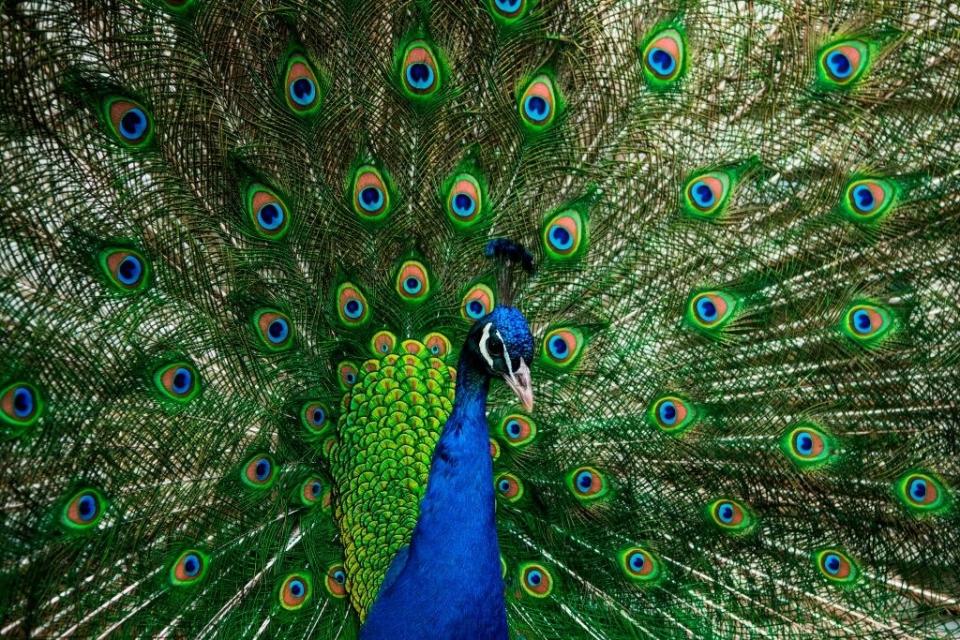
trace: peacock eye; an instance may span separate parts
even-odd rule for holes
[[[359,378],[359,370],[356,364],[349,361],[344,361],[339,364],[337,368],[338,372],[338,380],[341,390],[345,392],[350,390],[357,382]]]
[[[492,337],[487,343],[487,347],[488,353],[492,356],[496,357],[503,356],[504,352],[504,345],[502,341],[496,337]]]
[[[620,551],[618,555],[620,566],[627,578],[638,584],[648,584],[659,579],[662,574],[662,566],[660,560],[651,552],[641,547],[629,547]]]
[[[518,20],[527,12],[529,0],[490,0],[491,10],[494,17],[498,21],[506,25],[513,24]]]
[[[148,285],[149,265],[140,253],[130,249],[112,248],[100,253],[98,261],[109,281],[117,291],[126,294],[142,290]]]
[[[808,469],[820,467],[829,462],[832,451],[827,434],[814,424],[810,423],[803,423],[786,432],[780,446],[786,453],[790,459],[800,467]]]
[[[386,217],[390,209],[390,198],[386,183],[380,171],[374,167],[367,165],[356,170],[353,182],[353,205],[354,209],[361,219],[372,221],[379,221]]]
[[[520,585],[527,594],[536,598],[545,598],[549,596],[553,589],[553,578],[551,573],[542,564],[529,562],[523,564],[519,567]]]
[[[62,512],[61,523],[69,529],[76,531],[90,530],[97,525],[103,516],[105,501],[100,492],[95,489],[84,489],[73,495],[67,502]]]
[[[328,568],[326,575],[325,585],[328,592],[332,597],[340,599],[346,597],[346,591],[345,587],[346,581],[346,573],[343,565],[338,563],[333,565]]]
[[[940,481],[930,474],[918,471],[905,474],[895,484],[895,492],[898,498],[908,507],[918,513],[936,513],[945,509],[949,504],[948,494],[944,486]]]
[[[369,320],[370,314],[367,306],[366,299],[358,287],[350,283],[343,283],[338,289],[337,293],[338,311],[338,315],[342,323],[349,327],[357,327],[363,325]]]
[[[869,65],[870,59],[869,48],[866,43],[858,40],[848,40],[828,46],[820,53],[818,75],[823,84],[833,88],[840,88],[848,86],[856,82],[863,74]]]
[[[34,424],[40,417],[43,407],[43,401],[36,388],[29,384],[20,382],[11,384],[0,392],[0,421],[14,428],[28,427]]]
[[[408,97],[415,99],[423,99],[435,94],[440,88],[441,76],[436,57],[430,44],[422,40],[418,40],[408,45],[403,56],[403,86]]]
[[[609,487],[603,474],[593,467],[586,466],[576,468],[567,473],[566,478],[568,488],[577,499],[585,502],[595,500],[603,497],[609,492]]]
[[[544,130],[550,126],[554,120],[557,111],[556,102],[556,96],[552,79],[547,74],[540,74],[530,81],[521,95],[518,105],[522,121],[530,132],[536,132]]]
[[[544,347],[541,354],[541,361],[549,367],[562,369],[571,367],[578,358],[583,347],[584,341],[583,333],[578,329],[563,327],[549,331],[544,339]]]
[[[668,433],[675,434],[680,434],[692,425],[697,417],[693,407],[687,400],[675,395],[664,395],[654,400],[647,412],[648,422]]]
[[[271,351],[280,351],[291,347],[293,343],[293,332],[290,320],[286,315],[278,311],[266,309],[257,311],[254,315],[253,323],[262,345]]]
[[[302,504],[309,507],[318,504],[324,496],[324,487],[322,481],[317,477],[308,477],[300,486],[299,496]]]
[[[397,273],[396,280],[396,289],[403,300],[412,303],[418,303],[426,300],[430,292],[429,276],[425,265],[417,261],[411,260],[403,263]]]
[[[516,448],[521,448],[531,443],[536,436],[536,427],[533,421],[524,416],[514,414],[504,417],[500,424],[500,431],[509,446]]]
[[[853,339],[867,346],[878,344],[890,331],[893,325],[891,312],[885,308],[878,305],[867,303],[859,303],[851,306],[846,311],[843,326],[844,332]]]
[[[450,341],[442,333],[431,333],[424,337],[424,344],[433,356],[439,358],[444,358],[450,353],[451,347]]]
[[[643,51],[643,70],[647,80],[653,88],[663,88],[678,80],[684,69],[685,63],[685,50],[683,36],[675,29],[667,29],[653,34]]]
[[[262,453],[250,459],[244,467],[242,475],[242,479],[247,486],[257,489],[265,489],[271,487],[275,478],[275,471],[273,461],[271,457]]]
[[[464,297],[461,304],[461,314],[465,320],[472,321],[478,320],[482,318],[492,311],[494,304],[494,295],[490,287],[484,284],[477,284],[470,288]]]
[[[708,505],[708,513],[715,524],[722,529],[732,533],[746,533],[752,529],[755,523],[754,515],[742,504],[732,499],[719,499]]]
[[[855,581],[858,576],[858,569],[856,565],[848,555],[838,549],[830,548],[814,552],[814,560],[817,567],[824,577],[833,582],[841,584],[849,584]]]
[[[320,87],[317,76],[308,60],[303,55],[295,55],[290,57],[286,65],[285,82],[286,90],[284,96],[287,104],[294,113],[301,116],[311,115],[316,112],[321,103],[320,96]]]
[[[542,241],[548,258],[558,261],[571,260],[581,255],[586,244],[586,217],[575,209],[568,209],[547,217],[543,226]]]
[[[731,184],[731,179],[727,172],[718,171],[696,175],[687,181],[682,205],[685,213],[695,218],[706,219],[718,218],[725,210],[728,202]]]
[[[195,549],[191,549],[181,553],[170,568],[169,576],[169,580],[172,586],[178,587],[182,587],[197,583],[206,575],[208,564],[208,557],[202,552]]]
[[[289,217],[286,205],[276,193],[261,184],[253,184],[247,189],[246,198],[246,206],[248,218],[257,234],[263,238],[270,240],[278,240],[286,234],[289,228]]]
[[[279,600],[282,607],[289,611],[299,610],[308,603],[312,595],[313,584],[311,576],[305,572],[298,572],[287,575],[281,583],[279,594]]]
[[[731,295],[722,291],[708,291],[699,293],[694,293],[689,300],[685,316],[689,324],[694,328],[712,337],[718,337],[720,331],[733,319],[738,307],[738,300]]]
[[[199,379],[193,366],[186,362],[178,362],[161,367],[154,375],[154,384],[164,397],[179,403],[186,403],[193,399],[200,391]]]
[[[523,497],[524,489],[522,482],[513,473],[505,472],[496,477],[495,484],[496,490],[499,496],[508,502],[513,503],[518,501]]]
[[[896,189],[891,181],[879,179],[862,179],[853,181],[847,186],[842,208],[847,217],[858,223],[869,223],[876,222],[885,216],[891,209],[895,201]]]
[[[466,173],[455,175],[447,196],[447,213],[454,225],[462,229],[470,226],[478,220],[482,207],[482,192],[479,181],[473,176]]]
[[[113,98],[106,101],[103,108],[112,132],[120,142],[131,148],[142,148],[150,142],[153,136],[153,123],[151,118],[143,107],[132,100],[121,98]]]

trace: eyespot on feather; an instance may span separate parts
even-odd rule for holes
[[[88,531],[94,529],[102,519],[106,506],[106,501],[102,493],[96,489],[88,488],[76,492],[65,502],[59,522],[69,531],[78,532]]]
[[[713,501],[707,508],[708,516],[715,525],[728,533],[741,534],[749,533],[753,528],[756,522],[752,513],[744,504],[732,499],[723,498]]]
[[[499,429],[501,437],[505,440],[508,445],[513,448],[521,449],[532,443],[536,436],[536,424],[528,417],[517,414],[511,414],[506,416],[501,420]]]
[[[520,93],[517,106],[521,120],[528,133],[539,133],[548,129],[555,123],[560,107],[553,79],[547,73],[541,73],[531,79]]]
[[[0,423],[9,428],[15,433],[19,433],[19,430],[33,426],[43,414],[45,406],[45,401],[36,386],[26,382],[14,382],[6,386],[0,393]]]
[[[128,148],[137,149],[145,148],[152,142],[154,135],[154,125],[151,115],[144,107],[134,100],[118,97],[113,97],[103,101],[103,113],[111,132],[118,141]]]
[[[482,318],[492,311],[494,306],[494,295],[492,290],[486,284],[476,284],[468,290],[461,303],[461,316],[469,322],[473,322]]]
[[[294,345],[294,332],[292,323],[287,315],[277,310],[271,309],[260,309],[255,312],[252,320],[254,329],[261,346],[272,352],[285,351]]]
[[[290,224],[290,216],[288,208],[281,198],[272,190],[262,184],[254,183],[247,188],[245,199],[248,219],[255,233],[262,238],[269,240],[279,240],[287,234]]]
[[[110,285],[118,292],[125,295],[142,291],[149,286],[151,270],[150,265],[140,252],[128,248],[114,247],[103,250],[98,256],[98,262]]]
[[[509,503],[517,503],[523,496],[524,492],[524,488],[522,483],[517,476],[508,472],[503,472],[496,477],[495,482],[495,488],[498,496]]]
[[[273,484],[276,478],[276,471],[274,462],[271,456],[267,454],[257,454],[248,460],[244,466],[241,473],[241,478],[244,484],[253,489],[262,490],[270,488]]]
[[[648,84],[652,89],[659,90],[667,88],[675,84],[682,76],[686,69],[686,47],[684,35],[675,28],[662,28],[648,36],[642,49],[642,57],[643,73]]]
[[[365,297],[358,287],[348,282],[340,285],[337,290],[337,308],[338,316],[342,324],[348,327],[359,327],[369,321],[371,314]]]
[[[866,42],[852,39],[833,43],[823,48],[818,56],[818,76],[821,86],[828,89],[841,89],[848,88],[854,85],[863,77],[870,65],[870,48]]]
[[[617,553],[618,564],[625,576],[634,583],[642,585],[649,585],[657,582],[663,577],[663,565],[659,558],[647,549],[637,546],[628,546]]]
[[[199,377],[193,365],[185,361],[180,361],[163,366],[156,371],[153,377],[154,385],[162,395],[162,399],[170,400],[179,404],[185,404],[194,399],[201,392],[201,385]]]
[[[570,470],[565,476],[568,489],[575,498],[582,502],[590,502],[605,497],[609,491],[609,485],[604,475],[594,467],[588,466],[582,466]]]
[[[307,605],[311,599],[313,589],[312,576],[307,572],[300,571],[288,574],[281,582],[278,592],[278,600],[282,608],[288,611],[296,611],[301,609]]]
[[[340,563],[336,563],[328,568],[326,573],[325,586],[328,593],[332,598],[341,599],[347,596],[347,592],[345,587],[346,581],[346,574],[344,566]]]
[[[423,263],[415,260],[408,260],[403,263],[397,273],[395,287],[402,300],[415,304],[422,302],[430,296],[430,285],[428,272]]]
[[[209,555],[198,549],[188,549],[179,554],[170,567],[167,579],[172,587],[186,587],[197,584],[203,580],[207,573],[209,562]]]
[[[354,174],[352,193],[352,207],[361,220],[376,222],[384,220],[390,212],[391,208],[390,192],[385,179],[381,171],[370,165],[365,165],[358,168]]]
[[[552,574],[544,565],[534,562],[525,562],[518,567],[520,585],[524,593],[535,598],[540,599],[550,596],[554,587],[554,582]]]
[[[286,61],[283,88],[283,97],[287,105],[294,114],[303,117],[315,114],[320,108],[322,101],[322,86],[312,65],[304,55],[294,54]]]

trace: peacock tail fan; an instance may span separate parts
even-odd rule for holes
[[[960,171],[960,19],[952,5],[928,1],[811,2],[458,0],[449,2],[141,0],[104,2],[5,2],[0,21],[0,192],[5,209],[0,225],[0,637],[352,638],[415,524],[434,445],[452,407],[457,354],[471,325],[498,304],[497,266],[483,255],[490,238],[510,238],[530,248],[537,266],[512,298],[534,328],[536,409],[527,415],[498,382],[492,386],[489,416],[499,538],[510,631],[516,638],[948,637],[960,625],[960,443],[956,394],[960,377]]]

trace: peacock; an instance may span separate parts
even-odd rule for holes
[[[911,0],[6,0],[0,20],[0,638],[396,639],[960,638],[960,13],[952,2]]]

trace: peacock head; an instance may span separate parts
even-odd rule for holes
[[[533,408],[533,397],[529,367],[534,351],[534,340],[525,316],[516,308],[511,306],[496,306],[490,313],[478,320],[472,328],[466,341],[465,347],[490,377],[501,376],[516,395],[521,404],[528,413]]]

